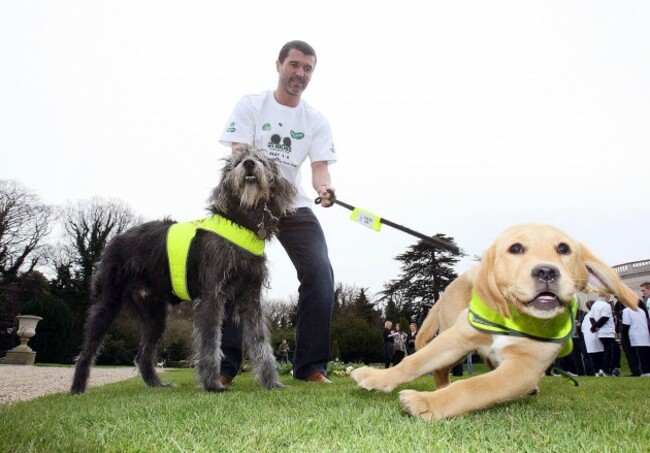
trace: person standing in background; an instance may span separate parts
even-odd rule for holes
[[[407,335],[406,343],[407,347],[407,354],[410,355],[414,354],[416,350],[415,345],[417,334],[417,324],[413,322],[409,324],[409,332]]]
[[[611,305],[609,301],[609,295],[600,293],[590,312],[590,319],[591,326],[590,331],[596,335],[603,345],[603,350],[599,364],[596,376],[612,376],[612,365],[614,354],[614,347],[618,347],[615,340],[615,327],[614,318]]]
[[[386,321],[384,326],[383,335],[384,348],[385,368],[389,368],[393,360],[394,352],[394,337],[392,329],[392,321]]]
[[[646,307],[646,311],[650,316],[650,282],[644,282],[640,284],[641,301],[642,300],[643,301]]]
[[[395,326],[395,330],[393,334],[394,342],[394,346],[393,365],[396,365],[400,363],[406,355],[406,346],[407,334],[401,330],[401,324],[396,322]]]
[[[622,339],[627,346],[626,351],[630,370],[633,376],[650,377],[650,337],[648,315],[646,309],[645,303],[641,301],[638,310],[634,311],[626,307],[622,313]]]
[[[593,370],[594,375],[598,375],[599,371],[602,367],[602,354],[604,350],[603,344],[598,337],[596,333],[592,332],[592,321],[591,323],[593,305],[596,301],[590,300],[586,302],[587,312],[582,320],[581,327],[581,331],[582,333],[586,351],[589,357],[591,366]],[[587,375],[591,375],[590,374],[587,370]]]

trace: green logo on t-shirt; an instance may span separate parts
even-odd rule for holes
[[[269,131],[271,130],[271,126],[270,123],[265,123],[264,125],[263,123],[262,130],[265,131]]]
[[[231,122],[229,126],[226,130],[229,133],[235,132],[236,130],[235,126],[235,122]]]
[[[305,136],[305,134],[301,132],[294,132],[292,129],[290,132],[291,137],[298,140],[303,139]]]

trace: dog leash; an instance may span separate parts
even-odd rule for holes
[[[460,254],[459,248],[452,244],[436,237],[427,236],[421,233],[388,220],[375,215],[369,212],[353,206],[337,199],[333,191],[329,188],[327,191],[330,195],[330,201],[344,207],[352,212],[352,219],[376,231],[380,230],[380,224],[384,224],[419,238],[428,245],[434,247],[446,250],[456,255]],[[315,200],[315,204],[321,204],[322,198],[318,196]]]
[[[577,379],[569,373],[564,370],[561,369],[556,367],[553,367],[552,371],[556,373],[562,377],[567,380],[575,386],[579,386],[579,383]]]

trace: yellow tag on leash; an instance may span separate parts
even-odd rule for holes
[[[374,214],[356,207],[352,212],[350,219],[362,225],[379,232],[381,227],[381,218]]]

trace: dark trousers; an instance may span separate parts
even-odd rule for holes
[[[650,373],[650,346],[639,346],[637,347],[632,347],[637,356],[639,361],[639,365],[641,374],[646,374]]]
[[[620,369],[621,367],[621,358],[622,354],[621,351],[621,347],[617,341],[615,340],[613,347],[612,356],[612,368]]]
[[[583,336],[580,333],[578,341],[574,342],[574,350],[575,348],[579,349],[578,372],[579,375],[583,375],[594,376],[594,368],[591,355],[587,351]]]
[[[293,362],[293,378],[303,379],[316,371],[325,372],[329,360],[331,327],[334,299],[334,277],[328,254],[324,233],[318,220],[310,208],[299,208],[296,213],[280,219],[278,239],[285,249],[295,268],[299,282],[296,336],[296,347]],[[222,348],[224,355],[221,366],[221,374],[232,378],[239,372],[242,359],[242,343],[241,326],[232,321],[232,307],[229,307],[222,331]]]
[[[595,370],[599,370],[601,369],[607,374],[611,374],[613,369],[614,353],[615,353],[614,348],[618,348],[615,338],[600,338],[601,342],[603,343],[604,351],[597,354],[598,358],[598,362],[597,366],[594,366]]]
[[[641,374],[650,373],[650,347],[644,346],[635,347],[628,344],[626,344],[625,351],[631,373],[634,376],[640,376]]]
[[[389,368],[393,360],[394,352],[394,344],[391,342],[386,341],[388,342],[384,342],[384,352],[385,364],[385,368]]]
[[[621,344],[627,360],[632,375],[637,376],[641,374],[637,354],[633,351],[629,340],[629,336],[624,332],[621,337]]]
[[[574,339],[573,349],[570,354],[562,358],[558,358],[555,362],[555,366],[560,369],[569,372],[576,374],[584,373],[584,366],[581,370],[581,359],[580,352],[577,339]]]

